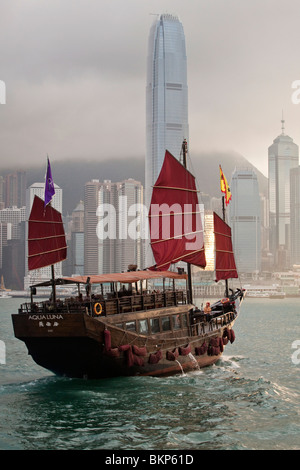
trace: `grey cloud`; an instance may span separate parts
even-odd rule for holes
[[[188,60],[190,151],[196,153],[202,150],[233,150],[243,155],[266,173],[267,149],[279,132],[282,107],[286,118],[286,132],[300,143],[299,126],[300,108],[291,103],[292,82],[300,78],[298,63],[300,36],[299,26],[300,6],[298,0],[213,0],[193,1],[167,0],[36,0],[1,2],[0,33],[0,79],[5,81],[7,90],[7,105],[0,105],[0,128],[2,161],[17,162],[24,157],[34,163],[50,152],[58,159],[69,157],[103,159],[131,155],[143,157],[145,149],[145,100],[147,43],[150,25],[154,18],[150,13],[173,12],[179,15],[185,30]]]

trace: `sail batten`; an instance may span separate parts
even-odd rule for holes
[[[175,263],[179,261],[186,261],[186,257],[189,256],[201,253],[202,251],[202,255],[205,255],[204,250],[204,248],[203,248],[199,250],[195,250],[195,251],[191,253],[187,253],[186,255],[181,255],[178,259],[174,259],[167,261],[163,264],[155,266],[157,267],[155,268],[160,270],[163,266],[169,265],[173,263]]]
[[[52,265],[64,260],[67,256],[67,249],[64,229],[61,214],[50,205],[44,206],[44,201],[35,195],[28,223],[28,269],[30,270],[37,269]]]
[[[163,166],[155,185],[154,183],[149,215],[151,246],[155,260],[156,265],[153,269],[162,270],[169,269],[170,265],[182,261],[204,268],[206,264],[203,242],[204,238],[201,220],[201,213],[199,207],[196,185],[194,176],[172,155],[166,150]]]
[[[170,240],[174,240],[180,238],[184,236],[184,237],[192,235],[198,233],[203,233],[203,231],[202,230],[198,230],[200,231],[190,232],[178,235],[164,239],[153,241],[152,240],[151,245],[153,245],[157,243],[160,243],[165,242]],[[198,251],[200,251],[199,249]]]
[[[199,191],[197,189],[193,189],[181,187],[164,186],[160,186],[156,185],[152,187],[156,189],[163,189],[176,190],[188,192],[198,193]]]
[[[214,212],[214,232],[215,238],[216,260],[215,272],[216,276],[216,281],[229,279],[232,278],[238,278],[238,275],[235,262],[233,249],[231,235],[231,228]]]
[[[40,237],[32,238],[28,239],[28,241],[32,241],[45,240],[55,238],[61,237],[65,237],[65,234],[60,234],[62,235],[53,235],[46,237]]]

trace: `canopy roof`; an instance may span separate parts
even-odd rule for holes
[[[122,283],[132,283],[137,282],[142,280],[153,279],[161,279],[165,278],[176,279],[187,279],[187,273],[179,274],[175,272],[167,271],[154,271],[142,270],[140,271],[132,271],[121,273],[115,273],[99,275],[81,276],[58,278],[54,281],[56,285],[72,284],[72,283],[79,284],[86,284],[89,277],[90,284],[98,284],[119,282]],[[49,286],[52,285],[52,281],[51,280],[35,285],[35,287]]]

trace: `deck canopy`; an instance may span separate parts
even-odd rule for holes
[[[167,271],[154,271],[143,270],[139,271],[132,271],[121,273],[115,273],[99,275],[81,276],[58,278],[54,281],[56,285],[74,284],[86,284],[89,277],[89,283],[92,284],[117,283],[115,282],[124,283],[132,283],[144,280],[153,279],[162,279],[166,278],[173,279],[187,279],[187,274],[185,273],[179,274],[175,272]],[[35,285],[35,287],[41,287],[50,286],[52,281],[51,280]]]

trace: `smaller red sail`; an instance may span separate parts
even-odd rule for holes
[[[194,177],[173,155],[166,151],[164,160],[160,174],[153,188],[152,198],[149,213],[151,245],[156,265],[150,269],[161,270],[168,270],[170,265],[182,261],[201,267],[205,267],[206,263],[204,249],[204,237],[196,186]]]
[[[232,244],[231,232],[231,228],[214,212],[214,232],[215,236],[216,258],[216,264],[215,268],[216,274],[216,282],[220,280],[224,280],[232,278],[238,278],[238,275],[235,262]]]
[[[67,249],[64,229],[61,214],[50,205],[44,206],[44,201],[35,195],[28,223],[28,269],[30,270],[37,269],[57,263],[67,258]]]

